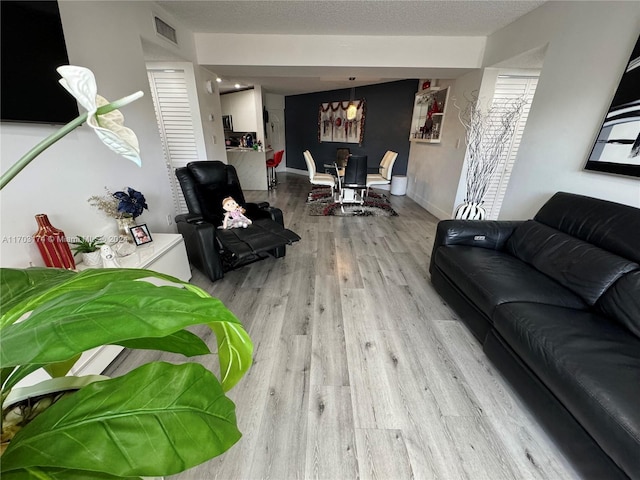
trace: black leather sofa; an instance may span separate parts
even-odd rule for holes
[[[459,315],[483,346],[484,352],[512,385],[583,477],[587,479],[640,479],[640,209],[593,198],[560,192],[556,194],[529,221],[480,221],[446,220],[438,224],[430,265],[431,282],[439,293]]]
[[[223,278],[225,272],[271,256],[279,258],[286,256],[286,246],[298,241],[300,237],[296,233],[284,228],[283,214],[281,210],[270,206],[268,202],[252,203],[246,201],[235,168],[220,161],[195,161],[175,171],[185,198],[189,213],[176,216],[175,220],[179,232],[183,235],[188,256],[190,263],[213,281]],[[221,202],[227,197],[231,197],[246,210],[245,215],[254,222],[247,228],[221,229],[224,213]]]

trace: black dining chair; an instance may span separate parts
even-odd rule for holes
[[[343,204],[364,204],[366,187],[368,163],[368,157],[365,155],[350,155],[349,160],[344,171],[344,179],[338,177],[339,185],[339,198],[338,202],[341,204],[341,208],[344,212]]]

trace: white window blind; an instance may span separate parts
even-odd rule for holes
[[[508,76],[499,76],[496,85],[493,101],[494,105],[504,104],[505,101],[512,100],[525,96],[527,100],[511,142],[504,151],[501,162],[493,176],[484,199],[484,206],[487,212],[487,218],[495,221],[498,217],[520,144],[528,116],[531,104],[538,81],[538,77]]]
[[[181,70],[177,70],[170,72],[158,70],[148,70],[148,74],[158,126],[162,142],[169,179],[172,188],[172,192],[176,213],[187,213],[188,211],[179,183],[175,175],[175,169],[184,166],[189,162],[199,160],[186,81],[185,72]]]

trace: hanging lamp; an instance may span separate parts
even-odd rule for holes
[[[356,118],[357,114],[357,107],[354,100],[355,94],[355,87],[351,88],[350,100],[348,106],[346,110],[346,114],[347,120],[353,120]],[[350,77],[350,80],[355,80],[355,77]]]

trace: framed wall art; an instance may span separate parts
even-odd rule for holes
[[[365,99],[360,100],[342,101],[322,103],[319,108],[318,117],[318,142],[362,143],[364,134],[365,114]],[[349,108],[351,105],[355,106],[355,113]]]
[[[640,37],[639,37],[610,106],[584,169],[616,174],[640,177]]]

